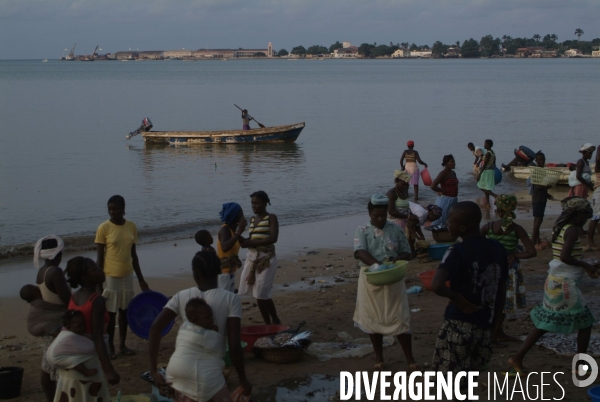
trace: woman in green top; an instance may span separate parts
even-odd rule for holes
[[[493,142],[490,138],[484,141],[484,147],[486,152],[483,158],[482,166],[477,177],[477,186],[485,193],[485,208],[490,206],[489,198],[491,194],[495,199],[497,196],[493,191],[495,188],[495,179],[496,159],[495,154],[492,150]]]
[[[526,308],[526,295],[520,260],[536,257],[537,252],[525,229],[513,221],[516,217],[514,212],[517,206],[516,196],[500,194],[496,199],[497,214],[502,219],[490,222],[481,227],[481,235],[496,240],[502,244],[508,253],[509,273],[506,294],[506,301],[502,312],[499,316],[495,326],[492,330],[492,339],[496,347],[506,347],[505,341],[521,341],[504,333],[502,327],[506,314],[511,314],[515,312],[515,308],[520,309]],[[525,250],[519,245],[519,241],[523,244]]]
[[[579,231],[593,214],[592,208],[589,202],[579,197],[569,197],[561,201],[563,212],[554,225],[552,237],[553,259],[549,264],[548,276],[545,282],[543,304],[535,307],[531,312],[531,318],[535,327],[528,335],[518,352],[510,358],[508,362],[512,367],[512,372],[523,372],[523,359],[528,352],[546,332],[569,334],[578,331],[577,342],[577,353],[586,353],[588,348],[591,334],[592,326],[596,321],[587,305],[583,299],[581,292],[577,286],[586,272],[591,278],[597,278],[600,273],[597,267],[582,260],[583,253],[579,237]]]

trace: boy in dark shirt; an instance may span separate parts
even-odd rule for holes
[[[213,241],[213,239],[209,231],[205,230],[201,230],[197,232],[196,231],[195,238],[196,243],[202,246],[202,250],[200,251],[210,251],[214,253],[216,253],[215,249],[212,247]]]
[[[541,225],[544,217],[547,200],[553,200],[554,198],[548,192],[549,187],[532,184],[532,209],[534,218],[532,236],[532,241],[538,251],[550,246],[549,244],[545,246],[541,242],[539,234]],[[538,152],[535,159],[537,167],[543,168],[545,165],[545,156],[542,152]]]
[[[457,203],[451,208],[447,224],[450,232],[461,237],[463,241],[449,248],[438,268],[432,282],[432,289],[437,295],[448,298],[450,302],[446,309],[443,322],[438,334],[433,359],[432,368],[437,371],[451,372],[485,370],[491,358],[493,345],[491,338],[491,330],[505,303],[508,268],[507,254],[503,246],[497,241],[481,236],[479,228],[482,216],[480,208],[473,202],[467,201]],[[446,280],[450,280],[450,289],[445,286]]]

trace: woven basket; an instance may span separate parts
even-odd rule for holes
[[[278,363],[283,364],[299,362],[302,358],[304,353],[303,349],[287,347],[285,348],[261,348],[255,347],[254,349],[259,351],[260,355],[265,361],[273,363]]]
[[[554,186],[558,183],[561,173],[560,171],[555,170],[536,167],[531,167],[532,172],[530,177],[531,179],[531,183],[535,185],[546,186]]]
[[[449,231],[439,231],[435,232],[432,232],[433,239],[437,242],[440,243],[448,243],[455,242],[458,238],[458,236],[456,236],[452,235]]]

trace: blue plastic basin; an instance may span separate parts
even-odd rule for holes
[[[441,260],[446,252],[450,246],[454,244],[455,243],[435,243],[437,244],[430,245],[428,251],[429,257],[434,260]]]
[[[135,296],[131,301],[127,309],[128,324],[132,331],[138,336],[144,339],[148,339],[151,325],[163,309],[169,299],[160,292],[152,291],[146,291]],[[173,328],[174,321],[172,321],[163,331],[161,335],[165,335]]]
[[[592,401],[593,402],[600,402],[600,385],[597,385],[592,387],[587,390],[588,395],[591,397]]]

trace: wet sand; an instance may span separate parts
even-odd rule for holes
[[[356,296],[356,279],[347,279],[359,273],[351,248],[354,231],[358,225],[368,221],[366,210],[364,215],[335,219],[330,221],[283,227],[278,245],[280,264],[275,281],[274,300],[284,324],[294,327],[302,320],[307,320],[306,329],[313,330],[313,342],[338,341],[337,332],[345,331],[355,338],[366,336],[352,324]],[[28,305],[15,296],[21,286],[32,281],[35,272],[28,257],[26,261],[13,261],[0,267],[1,296],[0,301],[0,366],[16,365],[26,368],[20,401],[39,401],[43,399],[39,382],[39,368],[41,360],[41,342],[25,331],[25,317]],[[310,387],[296,389],[293,384],[301,383],[308,373],[339,376],[340,370],[355,371],[372,370],[374,354],[350,359],[334,359],[324,362],[307,355],[298,364],[280,365],[263,362],[247,352],[246,362],[249,379],[254,385],[254,401],[282,400],[276,398],[277,389],[293,389],[301,400],[327,401],[339,391],[339,381],[314,382],[322,388],[319,392],[307,391]],[[141,246],[139,254],[150,287],[169,296],[180,290],[194,286],[189,266],[189,260],[198,247],[191,239],[174,244],[170,242]],[[413,348],[416,359],[423,366],[430,364],[437,332],[442,321],[446,302],[431,292],[409,295],[410,308],[420,310],[412,314]],[[532,327],[527,311],[541,302],[548,261],[552,258],[548,249],[533,259],[522,263],[528,292],[528,309],[505,323],[506,333],[517,336],[526,335]],[[150,393],[150,387],[139,375],[148,369],[145,341],[130,333],[127,344],[139,353],[133,357],[118,356],[114,364],[122,379],[120,384],[110,388],[113,396],[121,389],[124,394]],[[524,362],[530,371],[561,371],[565,374],[558,376],[566,392],[565,400],[585,400],[585,390],[573,387],[570,371],[571,359],[540,347],[535,347]],[[393,371],[407,370],[407,366],[398,343],[384,350],[386,369]],[[510,343],[506,349],[496,349],[490,367],[491,372],[505,371],[508,367],[506,359],[518,349],[519,343]],[[243,296],[243,325],[261,324],[261,316],[251,297]],[[422,271],[436,268],[439,262],[421,263],[413,261],[408,266],[407,287],[421,284],[416,275]],[[166,366],[174,347],[178,322],[174,329],[163,338],[159,363]],[[596,282],[586,277],[581,285],[594,313],[600,305]],[[526,206],[519,210],[518,222],[530,231],[530,214]],[[560,397],[561,390],[553,383],[545,388],[545,397]],[[548,216],[544,223],[542,238],[547,237],[556,217]],[[237,386],[235,369],[227,381],[232,390]],[[560,210],[559,203],[551,203],[547,212]],[[485,386],[480,386],[481,400],[487,400]],[[5,284],[10,277],[10,285]]]

